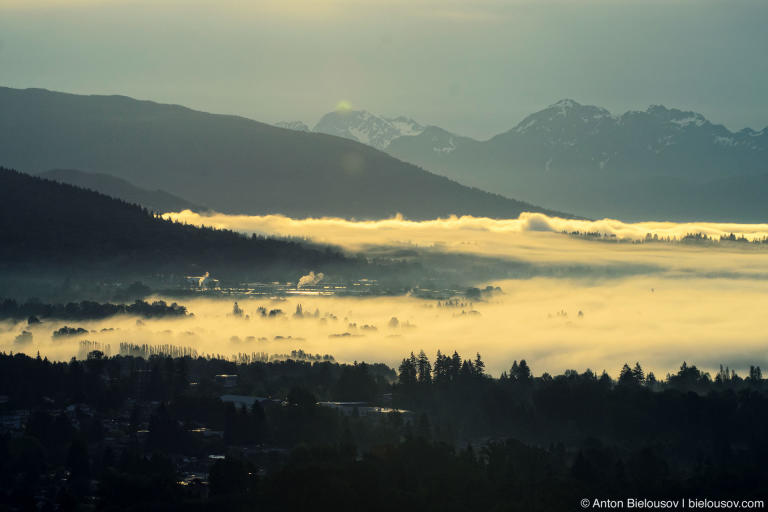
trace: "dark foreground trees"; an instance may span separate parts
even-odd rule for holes
[[[590,371],[536,376],[525,360],[515,361],[499,379],[487,376],[481,356],[440,355],[432,362],[424,353],[405,358],[398,374],[381,365],[289,361],[241,364],[219,359],[153,356],[148,359],[94,354],[83,361],[56,363],[20,355],[0,355],[0,415],[3,421],[0,442],[0,511],[37,507],[42,509],[161,510],[573,510],[583,498],[709,498],[764,499],[768,470],[768,390],[759,367],[753,366],[745,379],[725,367],[713,378],[687,362],[675,373],[658,380],[637,364],[627,364],[617,380]],[[237,385],[225,388],[214,375],[237,374]],[[366,408],[360,402],[408,409],[389,413]],[[317,402],[329,399],[356,403],[342,409]]]

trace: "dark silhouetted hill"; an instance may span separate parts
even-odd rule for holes
[[[289,274],[327,267],[339,268],[352,266],[355,262],[330,249],[294,242],[253,236],[249,237],[230,231],[195,227],[164,220],[144,208],[88,190],[0,168],[0,270],[69,269],[84,269],[118,274],[131,271],[177,273],[211,271],[222,277],[236,273],[245,273],[243,277],[264,277]]]

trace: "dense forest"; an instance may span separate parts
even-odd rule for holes
[[[292,241],[242,235],[228,230],[196,227],[164,220],[148,210],[95,192],[31,176],[8,169],[0,169],[0,272],[66,269],[85,269],[92,275],[100,273],[113,275],[131,272],[173,272],[178,273],[211,271],[222,277],[238,272],[244,277],[268,277],[320,269],[337,269],[354,267],[364,262],[346,257],[336,250]]]
[[[759,368],[753,366],[746,378],[724,368],[713,378],[689,363],[662,379],[645,373],[640,364],[622,366],[618,380],[589,371],[535,376],[523,359],[497,379],[486,375],[481,357],[410,355],[396,372],[380,364],[292,361],[239,363],[215,358],[106,356],[96,349],[81,361],[57,362],[21,354],[0,356],[0,412],[3,428],[0,438],[0,478],[9,483],[0,493],[0,509],[75,510],[84,506],[104,510],[285,510],[332,507],[337,510],[574,510],[583,498],[704,499],[763,499],[766,480],[768,388]]]

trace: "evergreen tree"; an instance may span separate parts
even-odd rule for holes
[[[417,381],[418,372],[416,359],[413,353],[411,351],[410,357],[404,359],[399,367],[399,382],[401,385],[408,386],[415,384]]]
[[[636,377],[632,370],[626,362],[622,368],[619,375],[618,383],[621,385],[632,386],[637,384]]]
[[[456,350],[450,358],[449,365],[449,369],[448,373],[450,381],[456,381],[459,375],[461,369],[462,361],[460,356]]]
[[[481,377],[485,375],[485,363],[482,361],[480,353],[477,353],[474,365],[474,367],[476,375],[481,376]]]
[[[448,370],[449,364],[447,356],[443,355],[438,348],[433,371],[434,375],[434,382],[438,383],[442,383],[448,381]]]
[[[637,362],[632,371],[632,375],[634,379],[636,384],[643,384],[645,381],[645,376],[641,366],[639,362]]]
[[[509,379],[514,382],[517,382],[519,379],[519,366],[517,360],[514,360],[509,372]]]
[[[462,363],[460,371],[460,375],[463,377],[470,377],[475,375],[475,369],[473,364],[471,360],[465,359]]]
[[[417,362],[418,382],[424,384],[430,384],[432,381],[432,368],[429,359],[422,349],[419,354]]]
[[[532,380],[532,374],[530,369],[525,359],[522,359],[518,365],[517,365],[515,373],[510,375],[511,378],[519,382],[528,382]],[[513,363],[513,369],[515,369],[515,365]]]

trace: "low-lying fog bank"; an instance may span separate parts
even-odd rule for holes
[[[600,233],[638,242],[650,236],[678,238],[694,232],[718,238],[732,233],[756,241],[768,236],[768,225],[643,223],[629,224],[611,220],[582,221],[551,218],[538,214],[524,214],[518,219],[498,220],[467,217],[418,222],[396,219],[357,222],[338,219],[292,219],[281,216],[199,216],[189,211],[167,215],[177,220],[270,235],[301,237],[369,254],[407,255],[427,269],[448,261],[456,276],[490,275],[515,277],[492,283],[504,291],[473,303],[463,298],[447,303],[415,297],[342,297],[296,296],[279,299],[250,298],[240,302],[241,315],[233,314],[232,298],[167,298],[185,305],[195,317],[172,319],[139,319],[122,315],[101,321],[81,322],[45,320],[42,324],[0,322],[0,350],[41,354],[65,360],[78,353],[80,340],[95,341],[117,353],[120,343],[187,346],[202,354],[287,354],[294,350],[334,357],[341,362],[361,361],[382,362],[395,366],[411,351],[425,350],[432,358],[438,349],[468,357],[481,352],[490,372],[497,375],[517,360],[526,358],[536,373],[560,373],[566,369],[607,371],[615,377],[623,363],[637,361],[660,376],[677,369],[683,360],[712,371],[722,363],[743,372],[752,364],[768,366],[768,337],[762,325],[768,289],[768,245],[730,242],[720,244],[640,243],[601,242],[565,235],[561,232]],[[82,328],[89,332],[52,338],[52,332],[65,325]],[[478,273],[481,260],[502,262],[498,269],[489,263]]]
[[[199,298],[182,302],[194,316],[176,319],[141,319],[131,316],[117,316],[101,321],[80,322],[45,320],[40,324],[0,322],[0,350],[36,353],[56,359],[67,359],[78,353],[81,339],[110,345],[112,355],[118,352],[121,341],[137,344],[168,344],[190,347],[201,353],[231,354],[238,353],[286,354],[299,349],[312,354],[331,354],[340,362],[363,361],[384,362],[395,367],[406,353],[423,349],[433,358],[438,349],[468,357],[480,352],[494,376],[508,368],[514,360],[527,359],[537,375],[543,372],[559,373],[566,369],[606,371],[615,377],[623,363],[637,361],[660,377],[678,368],[683,359],[713,372],[721,363],[744,373],[750,364],[768,366],[768,338],[762,325],[768,293],[768,281],[715,278],[674,278],[659,276],[594,281],[544,278],[498,282],[503,291],[481,301],[440,302],[409,297],[295,297],[279,300],[248,299],[239,303],[242,315],[233,314],[232,300]],[[65,325],[87,329],[87,333],[52,338],[52,332]],[[18,337],[24,330],[31,335]],[[300,304],[302,315],[295,314]]]
[[[165,216],[181,222],[231,229],[247,233],[304,238],[315,242],[333,244],[350,251],[374,254],[396,254],[396,248],[432,256],[436,253],[462,254],[529,264],[540,268],[557,267],[561,270],[573,266],[573,276],[583,276],[585,267],[595,268],[602,267],[617,269],[619,275],[637,274],[638,267],[643,273],[658,272],[685,277],[739,277],[768,279],[768,244],[732,243],[717,244],[639,243],[649,235],[664,239],[680,239],[689,234],[701,234],[718,239],[732,234],[750,240],[765,240],[768,235],[768,224],[679,223],[661,222],[627,223],[609,219],[594,221],[563,219],[536,213],[524,213],[517,219],[493,219],[464,216],[426,221],[411,221],[398,218],[375,221],[351,221],[334,218],[294,219],[280,215],[254,216],[214,214],[202,215],[189,211],[169,213]],[[565,235],[564,232],[597,233],[622,239],[628,243],[601,242]]]

